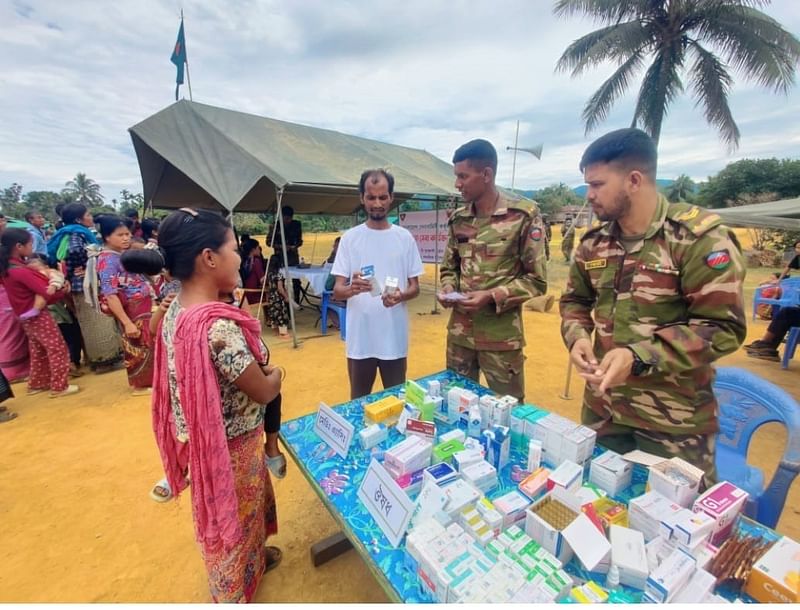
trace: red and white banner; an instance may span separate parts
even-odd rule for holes
[[[448,237],[448,221],[453,209],[439,209],[438,214],[438,231],[437,233],[436,211],[417,211],[400,213],[400,225],[410,231],[416,241],[421,258],[424,263],[442,262],[444,252]]]

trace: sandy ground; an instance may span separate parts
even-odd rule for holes
[[[24,396],[24,386],[14,387],[20,397],[8,403],[21,417],[0,427],[0,517],[4,534],[0,538],[0,601],[35,602],[209,602],[203,565],[194,539],[189,497],[163,505],[151,501],[146,494],[162,473],[150,423],[149,398],[129,397],[123,371],[101,376],[88,375],[79,380],[84,391],[59,401]],[[263,579],[256,601],[313,602],[381,602],[387,599],[358,554],[353,550],[317,569],[311,566],[309,546],[338,529],[294,463],[290,463],[288,477],[275,483],[279,506],[280,533],[270,541],[284,548],[283,564]],[[317,313],[307,309],[297,315],[302,343],[296,351],[289,342],[267,336],[273,361],[286,367],[284,420],[315,411],[320,400],[335,405],[349,398],[343,343],[333,329],[324,338],[314,326]],[[555,309],[547,314],[525,312],[527,400],[570,417],[579,418],[581,383],[573,378],[570,401],[559,397],[564,388],[567,355],[560,340],[558,315]],[[446,315],[433,315],[433,286],[425,283],[421,297],[412,303],[409,377],[421,376],[444,369]],[[720,361],[723,366],[742,366],[776,383],[800,400],[800,357],[784,372],[777,364],[749,359],[740,351]],[[762,426],[751,446],[751,462],[765,469],[769,480],[786,443],[786,433],[777,425]],[[800,541],[800,482],[794,482],[777,530]],[[318,262],[329,252],[332,235],[318,237],[316,246],[307,238],[305,256]],[[568,267],[555,259],[548,268],[554,295],[560,291]],[[762,270],[748,275],[748,300],[755,284],[768,273]],[[748,341],[759,337],[767,325],[760,321],[749,328]],[[432,285],[433,265],[427,268],[427,279]]]

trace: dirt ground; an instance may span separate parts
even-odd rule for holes
[[[167,504],[157,504],[147,497],[152,484],[162,476],[150,422],[149,398],[129,396],[123,371],[102,376],[87,375],[79,380],[83,390],[78,395],[55,401],[39,396],[25,398],[23,385],[14,386],[19,397],[5,404],[20,414],[17,420],[0,426],[0,521],[3,531],[0,541],[0,602],[209,602],[204,568],[194,539],[189,496]],[[263,578],[256,600],[262,602],[383,602],[386,597],[355,550],[319,567],[311,566],[309,546],[338,529],[293,462],[285,479],[276,483],[280,533],[270,541],[284,549],[283,565]],[[333,329],[324,338],[315,327],[316,312],[307,308],[298,314],[300,348],[267,335],[273,361],[286,367],[284,420],[315,411],[321,399],[332,406],[348,399],[344,344]],[[568,401],[559,397],[564,390],[567,354],[560,340],[558,312],[556,307],[551,313],[524,313],[527,342],[526,384],[527,400],[574,419],[579,418],[581,384],[573,377]],[[446,314],[433,314],[433,265],[427,265],[422,295],[411,304],[409,378],[418,377],[444,369]],[[718,364],[746,368],[778,384],[800,401],[800,357],[784,372],[778,364],[748,359],[741,350]],[[750,450],[750,461],[765,470],[768,481],[785,447],[786,432],[775,424],[760,428]],[[800,481],[794,482],[777,530],[800,541]],[[304,255],[318,263],[328,254],[333,235],[307,236]],[[555,296],[563,286],[567,268],[560,256],[557,235],[548,274]],[[747,298],[751,302],[753,288],[769,271],[760,269],[748,275]],[[748,342],[760,336],[767,324],[759,321],[749,327]]]

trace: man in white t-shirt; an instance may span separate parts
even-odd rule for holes
[[[408,344],[408,316],[405,302],[419,295],[419,278],[424,272],[416,242],[409,231],[387,221],[393,197],[394,177],[383,169],[366,170],[360,178],[359,189],[367,217],[366,222],[349,230],[342,236],[331,273],[336,277],[333,293],[334,299],[347,300],[346,317],[346,347],[352,400],[370,394],[378,368],[384,388],[404,383],[406,377]]]

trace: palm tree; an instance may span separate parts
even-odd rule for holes
[[[66,183],[62,193],[66,195],[73,195],[78,202],[85,205],[98,206],[103,205],[104,199],[100,191],[100,186],[93,180],[87,177],[85,173],[78,173],[73,180],[71,180]]]
[[[685,174],[681,174],[668,186],[664,190],[664,194],[670,202],[677,202],[681,201],[690,203],[694,200],[696,185],[692,179]]]
[[[747,79],[785,95],[793,85],[796,66],[800,57],[800,41],[777,22],[756,8],[769,5],[771,0],[556,0],[553,13],[561,17],[583,12],[606,26],[576,40],[563,53],[556,66],[557,71],[571,70],[572,77],[580,75],[588,68],[609,61],[619,66],[589,99],[582,114],[587,134],[606,118],[615,101],[633,84],[636,75],[652,57],[640,87],[632,124],[646,131],[658,142],[663,121],[672,101],[684,91],[684,76],[699,106],[704,107],[706,121],[718,129],[721,138],[732,151],[738,147],[740,134],[728,104],[728,97],[733,81],[730,71],[736,71]]]

